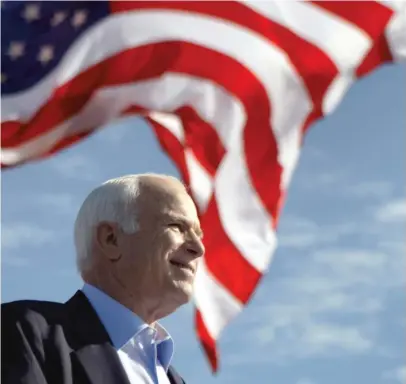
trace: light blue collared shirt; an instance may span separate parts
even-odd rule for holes
[[[149,326],[130,310],[100,290],[89,284],[85,284],[82,290],[90,302],[109,335],[114,347],[118,352],[132,348],[138,348],[139,352],[140,362],[146,368],[153,383],[158,384],[162,382],[158,373],[160,366],[167,372],[174,352],[174,344],[172,338],[163,327],[158,324],[155,328]],[[129,353],[130,359],[133,354]]]

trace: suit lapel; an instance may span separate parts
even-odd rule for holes
[[[122,366],[115,349],[109,344],[102,346],[90,346],[83,348],[75,353],[74,354],[75,357],[81,365],[90,381],[93,384],[97,384],[101,383],[106,384],[130,384],[129,380]],[[175,370],[171,367],[169,367],[167,375],[171,384],[184,384],[183,380]]]
[[[70,344],[74,350],[72,353],[72,361],[77,361],[92,384],[130,384],[121,362],[108,334],[93,308],[83,293],[79,290],[66,304],[68,311],[67,325],[71,331],[69,332]]]
[[[180,376],[171,365],[168,370],[168,377],[170,381],[171,384],[184,384],[184,382],[182,378]]]
[[[66,304],[68,311],[68,317],[64,328],[70,330],[69,335],[69,343],[74,350],[72,353],[72,362],[76,361],[83,369],[91,384],[130,384],[128,377],[120,361],[117,353],[107,332],[90,303],[82,292],[78,291]],[[168,377],[171,384],[183,384],[185,383],[171,365],[168,370]]]
[[[106,344],[102,345],[90,345],[81,349],[75,353],[75,357],[82,366],[91,384],[130,384],[129,380],[124,370],[117,354],[114,348],[111,344]]]

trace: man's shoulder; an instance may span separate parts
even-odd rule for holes
[[[2,322],[6,324],[10,322],[15,323],[17,322],[22,323],[37,323],[44,324],[57,321],[63,316],[65,304],[61,303],[48,301],[30,300],[21,300],[17,301],[14,301],[1,304],[1,310]]]

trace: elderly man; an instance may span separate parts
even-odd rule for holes
[[[125,176],[108,181],[90,193],[79,211],[75,225],[75,240],[78,267],[85,284],[66,304],[35,301],[21,301],[2,304],[2,360],[1,375],[3,384],[133,384],[137,383],[160,384],[180,384],[185,382],[170,365],[174,349],[173,341],[168,333],[157,321],[173,312],[191,298],[193,282],[199,260],[203,254],[202,234],[195,206],[184,187],[177,179],[167,176],[145,174]]]

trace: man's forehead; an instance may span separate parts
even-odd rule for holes
[[[157,204],[161,206],[169,206],[187,203],[191,200],[191,196],[187,192],[182,185],[178,185],[169,185],[149,186],[144,187],[140,195],[139,199],[145,202],[153,204],[156,206]]]
[[[148,215],[161,216],[184,216],[185,218],[194,219],[197,217],[197,212],[196,207],[193,201],[189,195],[186,194],[182,196],[181,195],[175,196],[173,195],[163,199],[157,198],[150,198],[146,200],[139,201],[139,212]]]
[[[196,206],[190,196],[185,189],[163,188],[159,190],[152,190],[141,195],[139,201],[139,210],[148,215],[160,216],[167,215],[181,215],[195,219],[197,216]]]
[[[190,224],[199,224],[199,220],[195,210],[192,215],[181,211],[171,210],[162,210],[160,216],[167,219],[177,219],[186,222]]]
[[[153,179],[147,182],[142,182],[140,185],[140,190],[141,194],[145,194],[147,198],[148,197],[153,197],[153,196],[162,198],[169,197],[173,195],[176,195],[180,193],[187,193],[185,186],[181,182],[177,180],[161,178],[156,178],[158,179]]]

